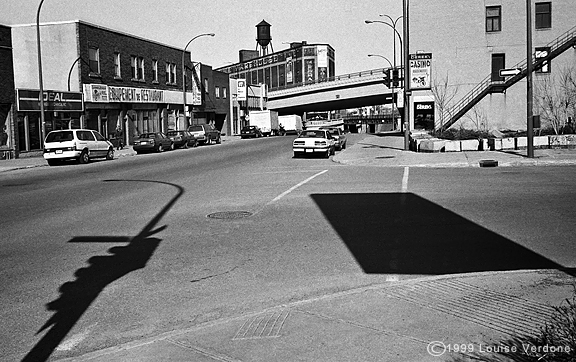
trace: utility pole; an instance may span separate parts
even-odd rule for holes
[[[533,129],[533,78],[532,73],[533,69],[532,56],[532,21],[531,0],[526,0],[526,5],[527,9],[526,13],[527,39],[527,158],[534,158]]]
[[[403,16],[404,22],[403,31],[404,45],[404,82],[404,149],[409,151],[410,147],[410,100],[409,79],[408,79],[410,63],[409,56],[409,0],[403,0]]]

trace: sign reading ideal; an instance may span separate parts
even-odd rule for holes
[[[44,90],[43,95],[44,111],[81,112],[84,110],[83,97],[81,92],[69,92],[49,90]],[[40,90],[22,89],[17,89],[17,107],[18,111],[31,111],[35,112],[41,110],[40,101]]]
[[[410,54],[409,61],[410,59],[410,67],[408,76],[409,86],[409,90],[426,90],[431,89],[431,67],[432,53],[419,53],[415,54]]]

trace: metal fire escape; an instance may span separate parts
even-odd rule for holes
[[[441,122],[437,122],[436,128],[440,130],[445,130],[450,127],[477,104],[487,95],[493,93],[503,93],[508,88],[527,76],[527,61],[526,59],[512,67],[520,69],[520,73],[503,81],[496,81],[492,80],[492,74],[487,77],[456,103],[448,106],[447,110],[441,117]],[[533,57],[533,70],[539,69],[548,61],[550,61],[571,47],[576,45],[576,26],[575,26],[545,46],[550,49],[547,56],[539,58]]]

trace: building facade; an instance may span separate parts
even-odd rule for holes
[[[335,76],[335,51],[329,44],[307,44],[307,41],[298,43],[292,43],[289,49],[262,56],[246,59],[240,59],[239,63],[216,69],[228,74],[233,78],[246,79],[248,84],[254,85],[265,84],[268,89],[274,89],[293,86],[305,83],[325,81]]]
[[[424,119],[435,118],[432,122],[438,129],[442,111],[450,112],[450,107],[466,97],[469,92],[484,81],[501,82],[506,80],[498,74],[500,69],[520,67],[527,58],[527,39],[526,0],[465,0],[456,2],[415,0],[410,2],[410,54],[421,52],[432,54],[432,69],[431,90],[413,91],[411,99],[411,117],[416,127]],[[488,94],[459,120],[453,126],[485,130],[498,129],[525,130],[527,126],[527,86],[525,77],[514,85]],[[547,56],[555,45],[573,35],[576,16],[576,7],[573,0],[532,0],[532,37],[534,58]],[[544,113],[541,103],[546,87],[559,88],[560,77],[576,67],[576,49],[570,47],[534,72],[534,114],[542,114],[542,127],[548,126],[550,121]]]
[[[43,138],[50,130],[68,128],[88,128],[96,130],[110,138],[121,137],[126,145],[141,133],[174,129],[184,129],[192,123],[211,122],[221,129],[225,126],[229,111],[228,88],[228,76],[215,71],[209,66],[190,61],[190,51],[183,54],[183,50],[128,34],[81,21],[41,24],[41,52],[45,110],[45,122],[42,126],[38,104],[39,75],[35,25],[18,25],[12,27],[12,43],[17,45],[13,50],[17,111],[15,115],[15,129],[17,149],[21,152],[41,150]],[[186,82],[186,107],[184,106],[183,75],[183,65]],[[83,101],[82,107],[70,99],[77,99],[78,94]]]

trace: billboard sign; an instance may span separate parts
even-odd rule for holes
[[[80,92],[69,92],[50,90],[44,90],[43,94],[44,108],[45,111],[78,112],[84,111],[83,94]],[[40,90],[24,89],[17,89],[17,107],[18,111],[25,111],[36,112],[41,110],[40,101]]]
[[[416,54],[410,54],[409,58],[410,64],[409,72],[407,81],[409,82],[409,90],[427,90],[431,89],[431,67],[432,53],[418,53]]]

